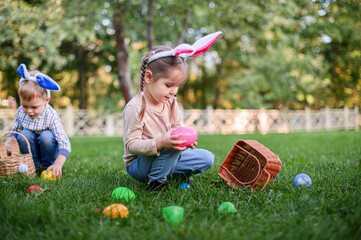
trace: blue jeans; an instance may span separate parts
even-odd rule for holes
[[[48,130],[45,130],[39,134],[37,134],[30,130],[24,129],[20,133],[24,135],[30,143],[30,147],[35,167],[48,167],[53,164],[57,157],[58,153],[58,144],[52,132]],[[28,146],[26,142],[22,136],[16,134],[16,138],[19,144],[20,151],[24,154],[28,153]]]
[[[127,166],[126,169],[130,176],[137,180],[141,182],[148,182],[148,178],[152,181],[157,180],[166,181],[168,176],[176,175],[181,174],[188,176],[196,174],[201,173],[208,169],[213,165],[214,161],[214,154],[206,150],[202,149],[193,149],[189,148],[184,151],[177,151],[173,149],[162,149],[159,156],[148,156],[140,155],[132,161],[131,165]]]

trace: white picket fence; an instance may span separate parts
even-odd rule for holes
[[[193,128],[200,134],[237,134],[259,132],[263,134],[274,132],[283,133],[305,131],[346,130],[354,129],[358,131],[361,124],[361,119],[358,107],[351,109],[346,107],[342,109],[333,109],[327,108],[320,110],[311,110],[307,108],[304,110],[271,110],[261,109],[257,110],[239,109],[225,110],[209,108],[205,110],[193,109],[186,109],[182,110],[182,117],[185,126]],[[114,114],[92,110],[75,110],[70,106],[66,109],[57,110],[62,120],[65,130],[69,136],[85,136],[89,135],[110,136],[121,136],[123,132],[122,123],[122,116],[121,112]],[[0,131],[2,134],[9,131],[13,125],[16,110],[0,109]]]

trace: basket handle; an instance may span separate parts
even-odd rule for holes
[[[268,175],[267,179],[262,188],[260,191],[261,193],[263,191],[268,184],[269,182],[271,177],[270,172],[269,174],[267,170],[264,170],[264,172]]]
[[[251,182],[244,183],[238,180],[227,168],[222,165],[219,167],[223,167],[221,168],[224,169],[232,178],[234,180],[240,184],[244,185],[248,185],[253,183],[253,182],[257,181],[258,177],[260,173],[258,171],[258,173],[254,180],[250,181]],[[259,164],[258,158],[257,160],[256,158],[257,162],[259,168],[257,169],[260,169],[260,162]]]
[[[241,182],[235,177],[234,176],[227,168],[222,165],[219,167],[223,167],[221,168],[226,171],[232,178],[234,180],[237,182],[242,185],[246,185],[242,182]],[[230,186],[231,184],[231,182],[229,181],[227,181]]]
[[[0,138],[1,140],[4,136],[12,134],[17,134],[21,136],[25,139],[26,143],[27,143],[28,151],[31,157],[32,157],[32,155],[29,141],[27,139],[24,135],[18,132],[15,132],[11,131],[6,133],[5,133],[0,136]],[[12,152],[11,154],[13,154]]]

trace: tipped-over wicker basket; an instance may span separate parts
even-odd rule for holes
[[[255,140],[238,140],[232,148],[221,165],[219,171],[219,176],[226,181],[228,185],[241,189],[249,185],[252,191],[257,187],[261,187],[261,193],[265,188],[270,180],[274,179],[281,170],[282,163],[277,155],[276,155],[267,148]]]
[[[30,176],[35,174],[35,167],[33,162],[33,158],[31,152],[30,145],[26,137],[20,133],[16,132],[7,132],[0,137],[0,176],[5,177],[11,176],[18,173],[19,167],[20,164],[24,164],[27,166],[27,170],[26,175]],[[18,134],[24,138],[28,146],[28,152],[30,153],[24,154],[19,154],[19,146],[17,141],[15,137],[13,136],[9,138],[10,144],[11,156],[8,156],[5,144],[2,139],[5,136],[11,134]]]

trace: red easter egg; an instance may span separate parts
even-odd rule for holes
[[[182,144],[176,146],[183,147],[187,147],[191,145],[196,141],[198,137],[197,133],[194,129],[185,127],[181,127],[176,129],[171,132],[171,135],[177,135],[180,133],[184,134],[175,140],[186,140],[188,141]]]
[[[32,192],[36,192],[39,193],[43,191],[44,190],[40,187],[35,185],[33,185],[31,186],[27,189],[27,192],[30,194],[32,194]]]

